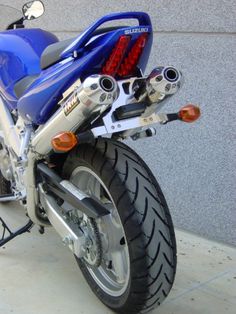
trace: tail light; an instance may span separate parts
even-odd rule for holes
[[[134,71],[137,65],[142,53],[147,41],[148,33],[142,33],[138,38],[125,59],[124,58],[131,40],[131,36],[124,35],[120,36],[120,37],[111,53],[111,54],[102,69],[101,73],[104,74],[109,75],[114,77],[117,73],[121,77],[125,77],[133,74]]]
[[[127,36],[123,35],[125,36],[120,36],[120,37],[114,48],[111,53],[110,57],[109,58],[106,62],[102,69],[102,74],[110,75],[111,76],[115,76],[119,68],[125,54],[131,38],[130,36]]]
[[[148,35],[148,33],[143,33],[143,34],[139,36],[139,37],[133,46],[127,57],[126,57],[124,61],[121,65],[118,71],[118,75],[122,77],[129,76],[127,75],[132,75],[139,60],[147,41]]]

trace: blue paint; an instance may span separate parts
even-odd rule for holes
[[[78,51],[80,49],[84,47],[84,46],[88,41],[91,37],[93,32],[100,26],[105,23],[113,20],[130,19],[137,19],[139,22],[139,26],[151,26],[151,21],[149,15],[143,12],[126,12],[122,13],[115,13],[107,15],[103,17],[97,21],[91,26],[80,36],[65,50],[63,51],[62,56],[62,57],[66,57],[70,55],[76,50]]]
[[[3,96],[11,108],[18,108],[20,115],[26,120],[31,121],[35,124],[44,124],[50,117],[56,109],[57,103],[61,98],[64,91],[80,77],[82,81],[89,75],[101,72],[101,68],[111,52],[119,37],[127,33],[127,31],[132,33],[131,47],[140,35],[140,32],[144,31],[149,33],[149,38],[139,62],[138,67],[144,72],[149,57],[152,44],[152,28],[150,18],[146,13],[138,12],[129,12],[108,15],[100,19],[90,27],[81,35],[76,38],[72,44],[63,51],[59,62],[44,70],[40,70],[40,57],[44,49],[49,45],[57,41],[57,38],[52,34],[37,29],[8,31],[0,33],[0,91]],[[93,38],[93,33],[99,26],[108,21],[122,19],[131,19],[138,19],[138,26],[134,27],[128,27],[103,34]],[[16,82],[25,76],[34,74],[38,74],[38,78],[34,82],[25,92],[21,98],[17,100],[13,89]],[[76,59],[72,56],[75,50],[78,55]],[[136,33],[137,27],[140,31]]]
[[[12,109],[15,109],[17,105],[17,99],[14,93],[14,86],[16,82],[28,75],[40,74],[40,57],[44,49],[50,44],[54,43],[59,40],[51,33],[38,29],[18,29],[16,30],[11,30],[0,32],[0,93]]]

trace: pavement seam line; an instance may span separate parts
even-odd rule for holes
[[[226,271],[217,275],[206,281],[199,284],[196,284],[189,288],[190,289],[184,289],[186,290],[175,297],[173,298],[170,297],[165,303],[171,303],[175,301],[181,297],[186,295],[193,291],[205,286],[207,284],[215,280],[224,276],[229,273],[229,270]]]

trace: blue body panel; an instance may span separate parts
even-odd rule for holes
[[[50,44],[54,43],[59,40],[51,33],[38,29],[18,29],[16,30],[11,30],[0,32],[0,93],[2,96],[12,109],[15,109],[17,105],[17,100],[14,91],[14,86],[19,80],[28,75],[40,74],[40,57],[44,49]]]
[[[36,44],[30,42],[29,46],[32,45],[32,51],[25,60],[26,65],[23,71],[18,71],[19,74],[18,79],[30,74],[39,73],[39,76],[18,101],[17,106],[20,114],[24,119],[32,122],[37,125],[45,123],[50,117],[55,110],[58,102],[61,98],[63,92],[79,78],[84,79],[91,74],[100,73],[102,67],[109,56],[117,41],[121,35],[128,34],[132,36],[130,47],[131,47],[143,31],[149,33],[148,41],[139,62],[138,67],[144,72],[149,57],[152,44],[152,28],[150,18],[146,13],[138,12],[128,12],[126,13],[119,13],[106,16],[96,22],[81,35],[68,47],[61,53],[61,60],[57,63],[46,69],[41,71],[39,67],[39,58],[43,50],[48,44],[49,37],[46,35],[47,39],[44,40],[36,35],[34,39]],[[131,19],[138,19],[139,24],[135,27],[129,27],[117,30],[111,31],[93,38],[92,32],[102,24],[108,21],[120,19]],[[5,88],[4,94],[12,109],[15,107],[16,101],[13,90],[13,79],[10,88]],[[22,62],[24,59],[23,49],[19,48],[15,50],[15,55],[22,55]],[[72,57],[75,50],[77,53],[77,58]],[[10,70],[14,71],[14,67],[9,63]],[[52,35],[51,40],[58,40]],[[1,44],[1,37],[5,32],[0,34],[0,42]],[[41,47],[36,49],[35,45],[39,45]],[[2,74],[0,69],[0,81]],[[29,54],[30,48],[27,48]],[[0,82],[0,89],[2,88]],[[0,44],[0,50],[2,49]]]
[[[98,20],[92,25],[80,36],[66,49],[62,52],[62,57],[67,57],[71,55],[75,50],[78,51],[86,44],[91,37],[93,32],[99,27],[103,24],[109,21],[115,20],[128,19],[134,19],[138,20],[140,28],[142,26],[152,26],[151,21],[149,15],[143,12],[124,12],[122,13],[115,13],[107,15]]]

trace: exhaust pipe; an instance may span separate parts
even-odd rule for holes
[[[155,68],[148,77],[146,82],[147,84],[147,95],[151,103],[156,103],[161,101],[167,96],[175,94],[179,89],[181,87],[182,81],[182,75],[180,71],[179,71],[175,68],[170,66],[166,67],[160,67]]]
[[[149,75],[145,80],[144,84],[141,84],[140,88],[137,88],[134,92],[134,97],[138,100],[144,102],[147,106],[142,116],[144,118],[149,116],[155,112],[162,108],[165,103],[164,100],[173,95],[179,90],[183,81],[182,73],[175,68],[171,66],[163,67],[165,66],[159,66],[152,70],[152,71]],[[135,83],[133,88],[134,90]]]
[[[94,113],[102,114],[118,97],[119,92],[117,82],[111,76],[103,75],[92,75],[85,80],[81,85],[77,87],[60,102],[61,107],[36,134],[32,141],[33,150],[39,154],[44,155],[50,152],[51,148],[51,139],[58,133],[64,131],[75,131],[80,126]]]
[[[164,71],[164,77],[165,77],[167,81],[171,82],[175,82],[179,79],[180,75],[178,71],[174,68],[172,67],[168,67],[170,68],[166,68]]]

